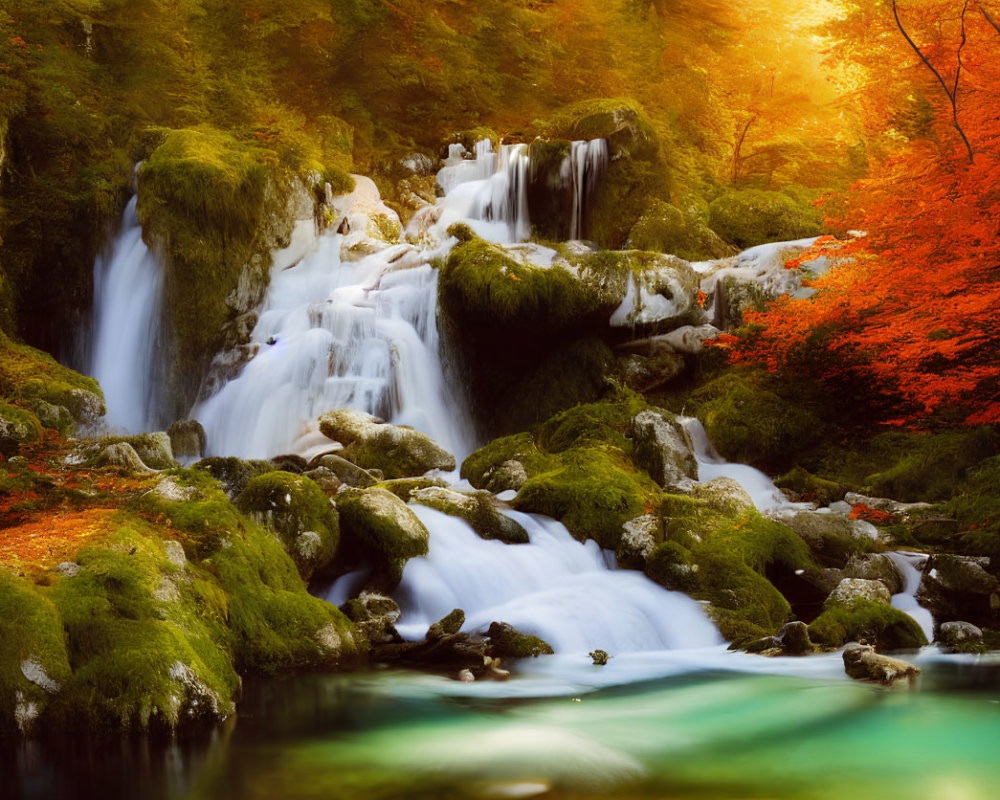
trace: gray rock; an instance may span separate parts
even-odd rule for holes
[[[858,600],[862,600],[874,602],[890,603],[891,595],[885,584],[877,580],[869,580],[854,578],[844,578],[827,599],[824,606],[849,606]]]
[[[660,527],[660,520],[656,514],[646,514],[627,521],[623,526],[617,556],[622,563],[629,564],[638,563],[643,564],[656,546],[656,535]]]
[[[498,494],[504,491],[520,491],[528,479],[528,474],[523,464],[519,461],[511,459],[503,462],[490,474],[488,482],[485,487],[487,491]]]
[[[310,461],[308,467],[312,470],[319,468],[324,468],[330,471],[336,479],[350,487],[363,488],[375,485],[378,481],[371,473],[337,454],[328,453],[318,456]]]
[[[875,682],[888,685],[905,678],[909,680],[911,684],[920,673],[920,669],[904,661],[876,653],[873,647],[852,642],[845,646],[843,653],[843,659],[847,675],[855,680]]]
[[[842,572],[842,578],[855,578],[880,581],[885,584],[890,594],[895,594],[903,591],[903,579],[898,569],[889,556],[880,553],[852,554],[846,566]]]
[[[815,648],[809,637],[807,624],[801,621],[792,621],[783,626],[777,637],[783,652],[790,655],[803,655],[814,652]]]
[[[962,621],[952,621],[943,623],[938,627],[937,636],[938,643],[948,652],[960,652],[980,649],[983,645],[983,631],[978,627],[970,623]]]
[[[846,567],[851,556],[856,553],[870,551],[874,546],[871,540],[859,530],[854,521],[838,515],[808,511],[800,511],[795,513],[782,515],[780,520],[802,538],[822,565],[842,569]]]
[[[645,469],[656,482],[665,487],[697,477],[697,465],[689,439],[681,427],[669,413],[648,409],[639,413],[632,421],[630,434],[635,444],[634,459],[637,465]]]
[[[1000,582],[984,568],[989,564],[989,559],[940,554],[931,557],[924,569],[917,595],[918,602],[930,610],[936,620],[943,621],[963,620],[980,627],[996,627],[1000,620]]]
[[[873,509],[894,515],[904,522],[909,522],[922,515],[932,508],[932,504],[923,502],[917,503],[905,503],[886,498],[879,498],[867,496],[858,493],[848,492],[843,499],[852,506],[862,504]]]
[[[62,690],[61,684],[48,675],[38,656],[32,655],[21,663],[20,670],[23,676],[30,682],[40,687],[48,694],[55,694]]]
[[[489,540],[498,540],[511,544],[528,543],[529,537],[525,529],[513,519],[499,512],[494,503],[494,496],[488,491],[477,491],[470,494],[440,487],[423,488],[411,491],[411,501],[466,520],[481,538]]]
[[[98,467],[110,466],[119,468],[130,474],[137,474],[150,473],[154,471],[145,464],[131,445],[125,442],[121,442],[107,446],[102,450],[94,461],[94,465]]]

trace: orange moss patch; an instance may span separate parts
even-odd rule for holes
[[[62,513],[48,514],[16,526],[0,530],[0,565],[11,567],[18,571],[29,569],[45,569],[64,561],[71,560],[83,546],[111,533],[115,526],[113,520],[117,513],[114,509],[103,508]]]

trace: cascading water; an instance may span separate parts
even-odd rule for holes
[[[584,653],[599,647],[613,654],[642,651],[710,647],[723,641],[699,604],[682,593],[665,590],[639,572],[614,569],[613,557],[591,540],[584,544],[574,540],[562,524],[545,517],[509,512],[529,532],[530,544],[511,545],[480,539],[466,522],[418,505],[413,509],[432,533],[428,556],[409,560],[396,595],[403,612],[400,633],[406,638],[422,639],[429,625],[457,607],[465,610],[465,631],[484,631],[492,621],[506,622],[551,644],[557,654]]]
[[[922,571],[928,559],[927,554],[900,551],[886,553],[899,571],[903,579],[903,588],[901,592],[893,595],[891,599],[892,605],[912,617],[920,626],[929,642],[934,641],[934,621],[931,612],[920,605],[916,597],[922,577]]]
[[[589,141],[572,141],[570,154],[564,161],[562,169],[564,181],[572,187],[572,212],[570,228],[570,239],[578,239],[583,237],[586,212],[595,191],[606,171],[609,159],[607,141],[601,138]]]
[[[107,411],[106,420],[109,426],[137,433],[148,431],[157,424],[156,413],[158,349],[162,303],[163,267],[143,241],[137,211],[137,196],[132,196],[125,209],[119,233],[107,258],[97,257],[94,272],[95,297],[94,316],[95,341],[90,372],[99,382],[105,395]]]

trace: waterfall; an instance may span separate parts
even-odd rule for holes
[[[407,245],[395,245],[351,263],[341,259],[342,234],[313,237],[308,253],[289,268],[278,259],[272,269],[271,282],[248,348],[251,356],[241,373],[191,412],[205,426],[207,453],[260,459],[291,451],[308,455],[311,447],[330,448],[331,442],[315,432],[313,424],[319,415],[336,408],[354,408],[422,431],[461,458],[471,449],[471,429],[464,407],[448,390],[441,365],[435,315],[437,272],[427,262],[430,255]]]
[[[108,425],[135,433],[148,431],[157,423],[158,375],[158,343],[161,324],[163,267],[143,242],[137,212],[137,196],[133,196],[126,206],[118,233],[108,257],[97,257],[94,269],[94,322],[95,340],[90,373],[99,381],[105,396]]]
[[[583,237],[586,214],[594,193],[606,171],[609,159],[607,143],[603,138],[589,141],[572,141],[570,154],[564,161],[562,168],[564,179],[572,188],[572,212],[570,228],[570,239],[575,240]]]
[[[585,653],[598,647],[614,655],[627,652],[708,647],[722,643],[721,637],[698,603],[680,592],[667,591],[637,571],[614,569],[614,556],[591,541],[578,543],[561,523],[543,517],[508,511],[529,532],[530,544],[511,545],[480,539],[466,522],[422,506],[412,507],[431,532],[429,555],[408,561],[395,596],[403,612],[399,631],[405,638],[422,639],[429,625],[459,607],[466,613],[465,631],[485,631],[492,621],[507,622],[522,632],[541,637],[558,653]]]

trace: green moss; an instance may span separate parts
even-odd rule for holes
[[[513,503],[518,510],[544,514],[560,519],[574,536],[582,540],[593,538],[603,547],[617,550],[624,523],[642,514],[647,505],[659,497],[659,489],[648,476],[636,470],[624,452],[613,445],[581,445],[559,454],[556,468],[529,478]]]
[[[563,108],[543,121],[536,123],[547,137],[574,140],[604,138],[608,140],[612,156],[626,155],[636,159],[649,159],[658,155],[659,139],[652,123],[639,103],[627,97],[586,100]]]
[[[677,207],[654,197],[629,232],[626,244],[630,248],[670,253],[688,261],[699,261],[722,257],[730,252],[724,242],[709,228],[697,213],[686,215]]]
[[[968,472],[966,480],[957,486],[955,496],[943,505],[942,509],[948,514],[954,516],[966,532],[959,539],[962,550],[971,554],[989,556],[995,572],[1000,566],[1000,496],[996,489],[1000,482],[1000,456],[994,456],[981,462]]]
[[[0,402],[0,454],[9,457],[17,454],[20,446],[40,440],[43,435],[43,427],[35,415],[26,410]]]
[[[204,581],[185,581],[179,567],[167,559],[163,545],[145,530],[145,524],[136,519],[133,526],[119,528],[107,546],[85,548],[76,557],[82,571],[57,583],[51,592],[62,618],[73,674],[60,701],[59,713],[72,723],[94,729],[173,728],[202,714],[211,720],[232,712],[239,682],[222,641],[224,628],[223,608],[218,593],[207,589]]]
[[[287,472],[276,471],[250,479],[236,504],[240,510],[275,533],[305,577],[332,562],[339,540],[339,524],[337,512],[324,492],[309,478]],[[310,532],[319,536],[318,540],[304,535]]]
[[[1000,442],[996,428],[990,425],[928,433],[897,431],[878,434],[870,438],[852,442],[846,447],[830,445],[820,448],[803,461],[803,465],[817,475],[834,480],[864,494],[889,497],[906,502],[947,500],[962,486],[970,470],[994,455]]]
[[[210,457],[199,461],[193,465],[194,469],[205,472],[221,484],[225,491],[231,498],[236,499],[243,490],[251,478],[273,471],[274,466],[270,461],[254,460],[248,461],[234,457]]]
[[[494,657],[513,658],[526,658],[555,653],[552,647],[539,637],[523,634],[518,631],[508,624],[499,622],[493,622],[488,629],[487,635],[490,640],[490,652]]]
[[[395,496],[378,487],[364,490],[348,490],[338,495],[337,506],[345,526],[369,548],[390,560],[402,560],[426,554],[429,534],[410,509]]]
[[[529,539],[527,532],[518,522],[499,512],[494,503],[492,493],[485,491],[480,491],[470,494],[445,489],[431,490],[419,492],[412,498],[417,503],[465,520],[481,538],[488,540],[498,540],[510,544],[528,543]]]
[[[521,433],[497,439],[469,455],[461,465],[460,475],[478,489],[485,489],[492,471],[508,460],[515,460],[523,464],[529,477],[550,470],[555,462],[539,450],[532,435],[528,433]]]
[[[796,494],[801,501],[810,502],[815,502],[820,506],[827,506],[831,503],[842,499],[847,489],[835,481],[826,480],[816,476],[800,466],[796,466],[789,472],[775,479],[775,484],[782,489],[787,489]]]
[[[657,544],[646,560],[644,571],[648,577],[667,589],[691,592],[698,587],[697,576],[692,568],[693,564],[693,558],[690,551],[675,541],[669,540]]]
[[[643,398],[635,393],[624,389],[617,400],[577,405],[555,415],[541,426],[537,436],[540,447],[550,453],[560,453],[572,447],[587,444],[606,443],[617,447],[631,455],[632,443],[628,436],[633,418],[647,406]]]
[[[0,397],[26,405],[38,400],[66,408],[76,422],[88,422],[104,413],[103,395],[96,381],[80,374],[60,364],[48,354],[24,344],[17,344],[0,330]]]
[[[410,502],[412,491],[434,487],[444,487],[448,484],[442,480],[426,478],[402,478],[398,479],[381,481],[377,483],[378,487],[385,489],[401,499],[405,503]]]
[[[0,640],[3,644],[0,648],[0,732],[5,738],[15,736],[19,729],[14,714],[16,705],[34,704],[39,713],[43,713],[49,701],[48,694],[43,687],[28,681],[21,666],[31,661],[40,666],[48,678],[61,687],[71,675],[61,619],[54,605],[32,584],[0,567]]]
[[[823,425],[819,418],[807,409],[786,400],[770,389],[766,381],[753,371],[741,370],[725,374],[695,391],[690,399],[714,446],[728,460],[751,464],[765,469],[778,470],[789,467],[794,458],[816,443],[823,434]]]
[[[835,606],[828,609],[809,625],[809,635],[814,642],[832,647],[839,647],[850,641],[864,641],[875,646],[879,652],[917,648],[927,644],[926,638],[919,626],[911,617],[887,604],[857,599],[849,607]]]
[[[728,192],[710,203],[710,227],[724,240],[742,249],[769,242],[791,240],[819,235],[823,231],[821,215],[818,210],[785,194],[755,189],[745,189]]]

